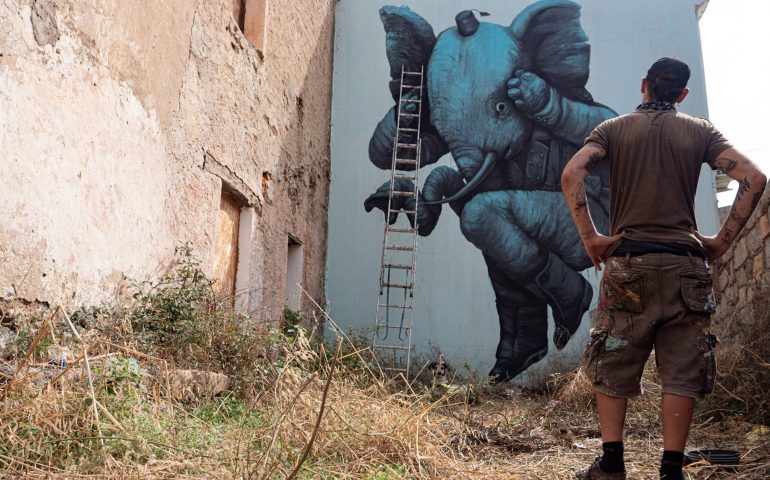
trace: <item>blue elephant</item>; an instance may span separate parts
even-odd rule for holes
[[[547,307],[551,307],[555,324],[554,346],[561,350],[576,331],[592,299],[592,286],[577,272],[591,266],[562,195],[560,179],[563,168],[595,125],[617,115],[612,109],[595,102],[585,87],[589,73],[590,46],[580,23],[580,5],[567,0],[542,0],[520,11],[509,27],[480,21],[472,11],[463,11],[456,16],[456,25],[435,36],[430,24],[407,7],[384,6],[379,12],[386,31],[386,50],[391,72],[390,90],[397,103],[401,70],[415,71],[425,66],[427,96],[423,96],[420,167],[431,164],[450,152],[458,169],[442,166],[432,169],[420,190],[416,213],[408,218],[422,236],[430,235],[446,202],[459,215],[462,234],[483,252],[495,295],[500,331],[495,364],[490,374],[494,381],[508,381],[548,354]],[[403,102],[394,106],[377,126],[369,145],[369,159],[379,168],[390,169],[398,108],[408,113],[415,103]],[[589,205],[600,232],[608,232],[609,189],[607,168],[595,170],[585,183]],[[364,201],[367,212],[376,207],[387,211],[389,181]],[[415,198],[397,197],[393,208],[415,211]],[[394,190],[413,191],[412,181],[398,178]],[[390,214],[389,223],[396,222],[396,214]],[[416,141],[409,137],[398,142]]]

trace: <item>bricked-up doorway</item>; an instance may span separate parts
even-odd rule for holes
[[[302,283],[304,254],[302,243],[289,235],[288,242],[286,280],[286,296],[285,305],[293,310],[297,311],[301,309],[302,299],[302,293],[299,285],[303,284]]]
[[[267,0],[232,0],[233,16],[244,35],[251,44],[259,51],[264,52],[265,43]]]
[[[215,290],[221,295],[234,297],[236,289],[236,280],[237,274],[241,207],[237,200],[223,189],[221,197],[218,215],[218,224],[214,247],[215,265],[213,277]]]

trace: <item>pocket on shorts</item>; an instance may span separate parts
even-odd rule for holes
[[[644,311],[644,304],[643,291],[645,276],[645,272],[627,271],[612,271],[607,274],[603,281],[603,298],[607,309],[635,313],[640,313]]]
[[[716,304],[713,289],[713,280],[711,275],[706,272],[685,272],[680,274],[681,288],[681,295],[686,306],[693,312],[711,315],[716,312]]]

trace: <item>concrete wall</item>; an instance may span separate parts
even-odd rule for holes
[[[402,5],[376,0],[359,0],[338,2],[336,20],[332,146],[332,185],[330,206],[327,296],[332,317],[340,324],[370,338],[375,316],[384,217],[378,209],[366,214],[362,203],[389,175],[369,163],[367,149],[372,132],[393,102],[388,88],[389,66],[385,54],[385,33],[377,11],[384,5]],[[415,300],[415,327],[412,339],[419,357],[436,357],[440,351],[456,368],[485,375],[494,362],[499,327],[490,277],[480,251],[462,236],[457,215],[445,207],[435,231],[419,240]],[[679,111],[706,118],[707,110],[698,25],[694,0],[623,2],[612,0],[583,0],[580,22],[591,43],[590,75],[586,87],[596,100],[621,113],[631,112],[640,101],[639,81],[653,61],[663,56],[678,56],[689,62],[693,71],[690,95]],[[492,0],[470,3],[463,0],[413,0],[405,3],[431,25],[436,35],[455,25],[454,16],[463,9],[478,8],[492,14],[479,20],[507,26],[520,11],[532,2],[525,0]],[[551,347],[547,357],[528,371],[533,382],[560,368],[575,365],[585,345],[590,321],[587,312],[577,333],[564,350],[557,352]],[[695,203],[700,230],[714,234],[718,227],[712,172],[704,167]],[[594,287],[593,309],[599,278],[591,268],[581,273]],[[455,165],[447,155],[435,165]],[[651,11],[656,12],[654,21],[642,21]],[[419,173],[424,180],[432,167],[427,167]]]
[[[213,246],[223,180],[243,203],[240,259],[238,284],[244,305],[274,317],[284,309],[288,235],[304,244],[303,284],[316,298],[323,298],[329,170],[329,124],[333,22],[333,0],[276,0],[268,2],[265,49],[259,52],[243,36],[232,17],[232,0],[113,1],[99,0],[10,0],[0,3],[0,180],[0,294],[3,307],[62,304],[70,307],[112,301],[124,274],[137,279],[155,275],[169,263],[176,245],[190,242],[210,273],[214,262]]]

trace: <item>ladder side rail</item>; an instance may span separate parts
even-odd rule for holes
[[[397,167],[398,147],[398,133],[400,128],[402,103],[401,99],[403,95],[404,67],[402,64],[400,92],[399,93],[399,100],[396,111],[396,133],[393,143],[392,159],[390,173],[390,181],[388,203],[383,232],[383,241],[382,248],[376,312],[374,333],[372,342],[373,348],[376,348],[379,331],[381,304],[381,299],[384,288],[390,289],[384,286],[385,262],[388,240],[388,230],[392,205],[394,185],[395,173]],[[385,332],[385,337],[383,340],[387,338],[388,330],[386,327]],[[386,314],[389,313],[386,306]]]
[[[412,262],[411,279],[410,304],[414,305],[414,296],[416,281],[416,271],[417,251],[418,229],[419,193],[418,183],[421,159],[421,126],[423,101],[424,85],[424,66],[421,66],[420,73],[420,82],[418,112],[416,138],[417,148],[415,157],[417,161],[415,169],[414,200],[415,199],[414,213]],[[414,317],[414,308],[409,310],[409,322],[407,335],[406,368],[405,376],[408,378],[411,364],[411,345]]]

